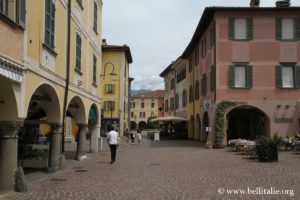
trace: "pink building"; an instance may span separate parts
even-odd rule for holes
[[[276,132],[284,137],[288,135],[293,137],[299,130],[300,102],[300,7],[238,7],[209,7],[205,9],[191,41],[180,58],[189,60],[189,73],[198,73],[197,79],[199,86],[194,83],[192,87],[199,88],[200,100],[194,102],[200,109],[195,111],[200,117],[199,121],[192,122],[202,128],[197,129],[200,135],[200,140],[204,141],[208,140],[214,143],[225,143],[230,139],[238,138],[253,139],[259,135],[271,136]],[[216,121],[220,122],[216,116],[217,106],[224,105],[224,124],[222,133],[216,131]],[[225,105],[224,101],[232,102],[236,105]]]

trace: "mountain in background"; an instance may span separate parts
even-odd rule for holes
[[[141,89],[139,90],[131,90],[131,95],[133,95],[142,94],[147,92],[151,92],[153,90],[149,90]]]

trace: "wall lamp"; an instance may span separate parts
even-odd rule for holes
[[[117,75],[114,71],[114,64],[110,62],[106,62],[108,63],[105,63],[104,68],[104,73],[99,75],[102,77],[103,77],[106,75],[105,71],[106,73],[106,68],[108,65],[112,65],[112,69],[111,73],[108,74],[111,75]]]

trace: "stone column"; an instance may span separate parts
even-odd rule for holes
[[[59,156],[61,152],[61,142],[62,126],[59,124],[52,124],[51,127],[51,136],[50,147],[49,166],[48,170],[52,172],[53,171],[57,171],[59,168]]]
[[[4,121],[0,122],[0,178],[0,191],[9,191],[14,190],[15,184],[15,179],[14,181],[15,174],[16,168],[17,170],[18,138],[18,133],[19,129],[22,125],[22,122],[7,122]]]
[[[90,135],[91,133],[90,141],[91,139],[90,147],[90,151],[91,153],[95,153],[98,152],[98,137],[100,137],[100,126],[94,125],[96,126],[92,126],[90,129]]]
[[[86,154],[86,135],[88,131],[88,128],[86,124],[78,124],[79,127],[78,134],[77,148],[76,153],[76,160],[81,160],[86,158],[87,157]]]

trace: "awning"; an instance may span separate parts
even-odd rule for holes
[[[4,77],[17,82],[20,83],[24,82],[23,81],[23,71],[22,66],[18,64],[8,60],[8,59],[1,57],[0,58],[0,76]]]
[[[174,122],[189,121],[186,119],[181,117],[173,116],[165,116],[163,117],[159,117],[151,120],[151,122],[159,121],[162,122]]]

